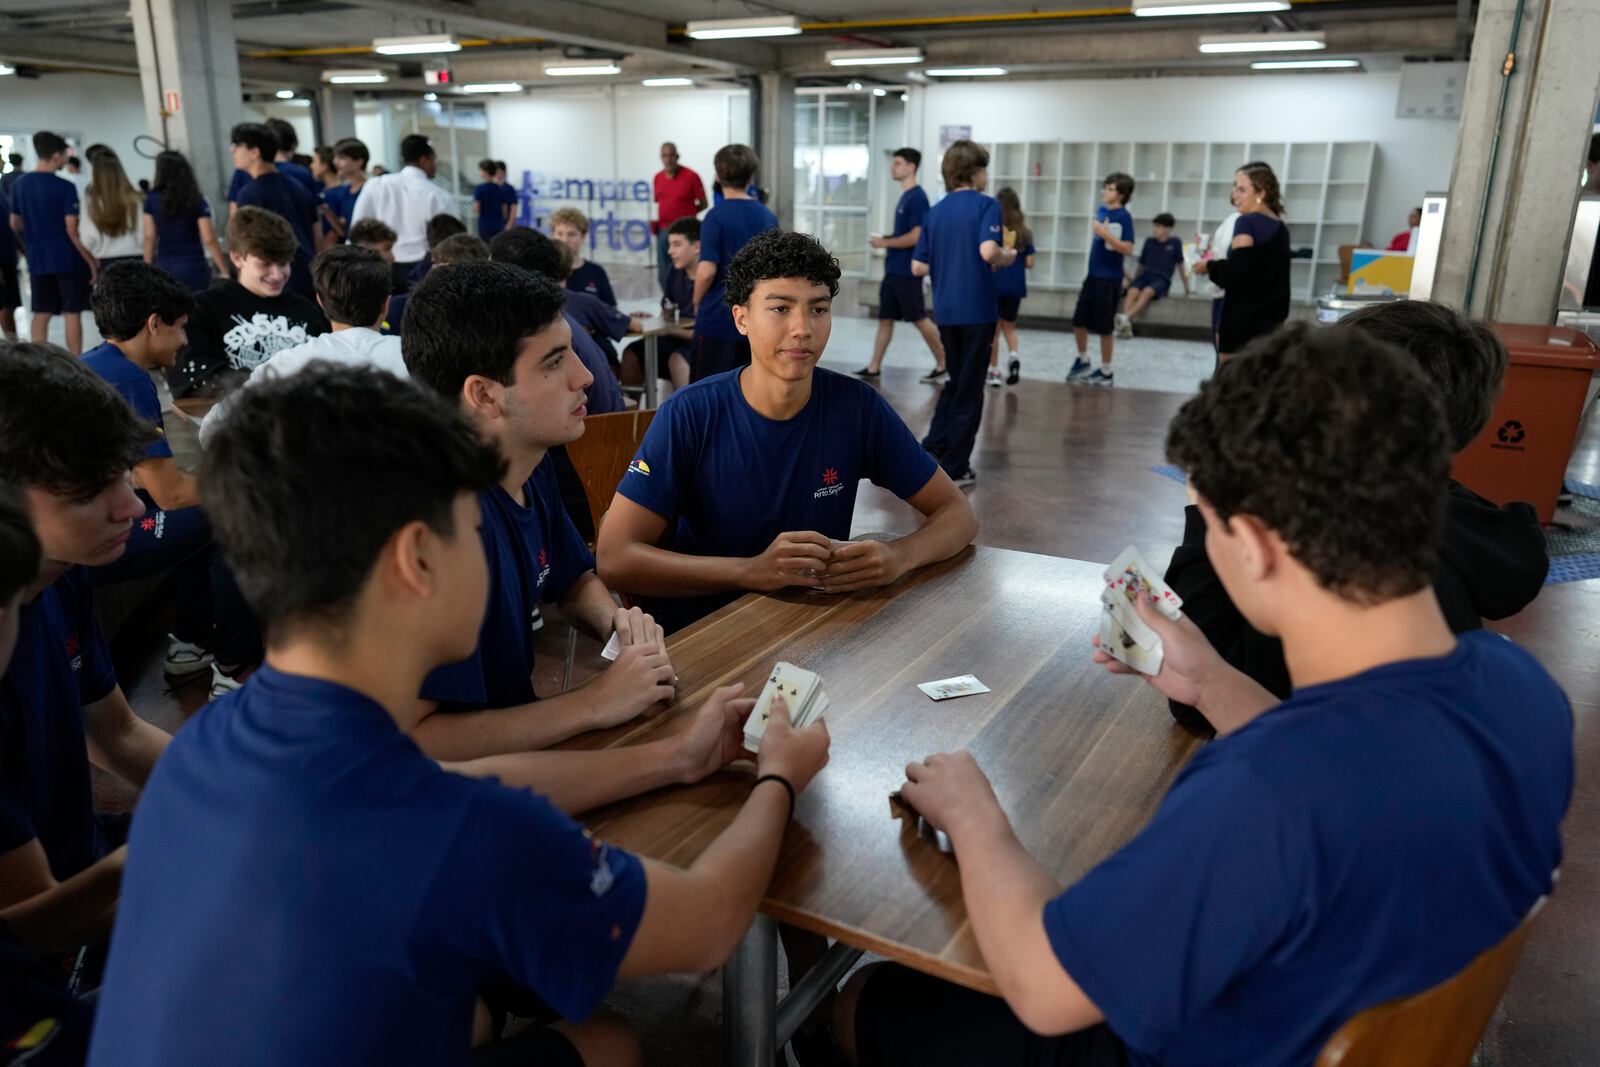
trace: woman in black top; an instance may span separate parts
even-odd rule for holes
[[[1240,212],[1227,258],[1196,264],[1195,273],[1205,274],[1224,291],[1217,342],[1221,359],[1238,352],[1252,339],[1271,332],[1288,318],[1290,295],[1290,243],[1278,181],[1270,167],[1260,164],[1243,167],[1235,176],[1234,201]]]

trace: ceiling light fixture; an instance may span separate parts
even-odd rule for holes
[[[1361,67],[1359,59],[1342,59],[1267,60],[1251,62],[1251,69],[1261,70],[1345,69]]]
[[[1313,32],[1207,35],[1200,36],[1199,51],[1206,54],[1229,54],[1275,52],[1316,51],[1326,49],[1325,35],[1321,31]]]
[[[473,83],[460,86],[459,92],[471,94],[520,92],[524,87],[518,82],[496,82],[494,83]]]
[[[887,95],[887,90],[880,88],[875,88],[873,91],[873,95],[877,97],[883,97]]]
[[[658,77],[644,79],[641,84],[648,87],[681,87],[694,85],[693,79],[688,77]]]
[[[381,70],[371,69],[331,69],[323,72],[322,79],[331,84],[375,84],[388,82],[388,75]]]
[[[800,35],[802,31],[798,18],[791,15],[784,16],[688,21],[686,28],[687,37],[700,40],[732,39]]]
[[[831,66],[865,66],[911,64],[923,62],[925,57],[921,48],[883,48],[832,50],[826,51],[826,59]]]
[[[0,76],[12,75],[16,73],[16,69],[14,66],[4,63],[0,63]]]
[[[933,68],[923,71],[926,75],[934,77],[984,77],[1003,76],[1010,72],[1005,68],[996,66],[977,67]]]
[[[454,37],[448,34],[423,35],[376,38],[373,42],[373,49],[376,53],[386,55],[407,55],[449,53],[460,51],[462,46]]]
[[[1240,14],[1273,12],[1289,10],[1291,6],[1290,0],[1208,0],[1133,0],[1132,13],[1140,17]]]
[[[564,61],[545,65],[543,69],[545,76],[588,76],[617,74],[621,72],[621,68],[614,60],[600,60],[596,61]]]
[[[293,99],[296,95],[294,90],[285,88],[276,91],[275,96],[281,100],[288,100]]]

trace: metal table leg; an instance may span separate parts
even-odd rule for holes
[[[743,939],[722,970],[727,1063],[732,1067],[772,1067],[777,1061],[776,1029],[777,1017],[777,929],[775,920],[757,913]]]
[[[644,338],[644,407],[654,409],[658,404],[658,334],[652,333]]]

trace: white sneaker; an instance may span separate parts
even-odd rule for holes
[[[213,662],[212,669],[212,683],[210,693],[210,699],[215,700],[242,687],[244,683],[225,674]]]
[[[213,656],[209,651],[198,645],[183,641],[169,634],[168,639],[168,648],[163,667],[165,673],[172,676],[181,677],[197,673],[213,665]]]
[[[1118,339],[1129,339],[1134,336],[1131,321],[1126,314],[1118,313],[1116,317],[1116,322],[1114,334]]]
[[[986,380],[989,387],[999,388],[1003,383],[1003,378],[997,367],[991,367],[987,373]]]

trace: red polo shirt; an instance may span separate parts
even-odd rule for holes
[[[696,201],[705,201],[705,192],[700,177],[688,167],[680,166],[676,177],[669,177],[664,169],[654,175],[654,198],[659,203],[658,217],[655,232],[663,231],[680,218],[697,214]]]

